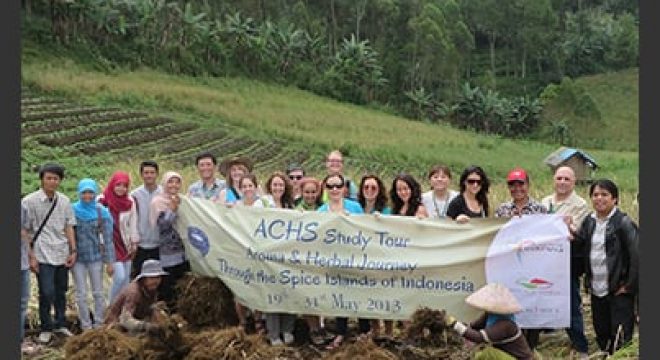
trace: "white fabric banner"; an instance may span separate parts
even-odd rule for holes
[[[513,218],[501,228],[493,240],[486,258],[486,275],[488,283],[499,282],[508,287],[524,309],[516,315],[516,321],[522,328],[557,328],[568,327],[570,323],[570,246],[567,227],[560,215],[527,215]]]
[[[193,271],[206,276],[218,276],[232,291],[241,303],[262,311],[390,319],[407,319],[421,306],[443,309],[465,321],[472,321],[480,312],[464,303],[464,298],[486,283],[485,259],[488,252],[503,253],[495,258],[516,258],[517,251],[509,245],[494,250],[491,245],[496,234],[508,219],[474,219],[468,224],[458,224],[449,220],[420,220],[412,217],[360,215],[343,216],[338,214],[255,208],[238,206],[230,208],[205,200],[183,197],[176,226],[182,238]],[[529,229],[548,229],[541,234],[550,234],[553,239],[564,236],[562,230],[542,225],[547,217],[522,219]],[[554,273],[556,266],[538,267],[533,261],[525,263],[538,271],[537,278],[561,281]],[[512,268],[500,266],[505,284],[511,287]],[[514,292],[517,297],[521,296],[544,301],[532,292]],[[525,235],[525,228],[507,226],[507,234],[521,230]],[[538,240],[534,231],[531,240]]]

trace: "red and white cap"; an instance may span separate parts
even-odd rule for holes
[[[525,170],[521,168],[515,168],[508,173],[507,178],[507,182],[517,181],[521,181],[525,182],[528,180],[528,176]]]

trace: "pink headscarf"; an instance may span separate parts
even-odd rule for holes
[[[163,190],[158,194],[154,197],[150,205],[150,210],[149,214],[150,218],[150,222],[152,226],[155,226],[160,213],[168,209],[171,203],[171,194],[166,193],[166,187],[169,180],[174,177],[178,178],[180,181],[184,181],[179,173],[172,171],[167,171],[163,176],[161,183]]]

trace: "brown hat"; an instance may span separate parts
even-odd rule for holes
[[[252,163],[249,159],[245,157],[240,156],[238,157],[234,157],[227,159],[223,160],[219,166],[219,172],[225,177],[227,177],[230,167],[237,164],[244,165],[248,170],[248,172],[252,172],[253,167]]]
[[[498,283],[490,283],[481,288],[469,296],[465,299],[466,303],[476,308],[495,314],[513,314],[521,311],[522,309],[519,303],[507,287]]]

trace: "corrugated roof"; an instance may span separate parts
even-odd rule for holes
[[[578,149],[565,147],[562,146],[558,149],[549,155],[543,162],[553,167],[559,165],[568,159],[574,156],[578,156],[582,158],[585,162],[595,169],[598,167],[595,159],[584,151]]]

